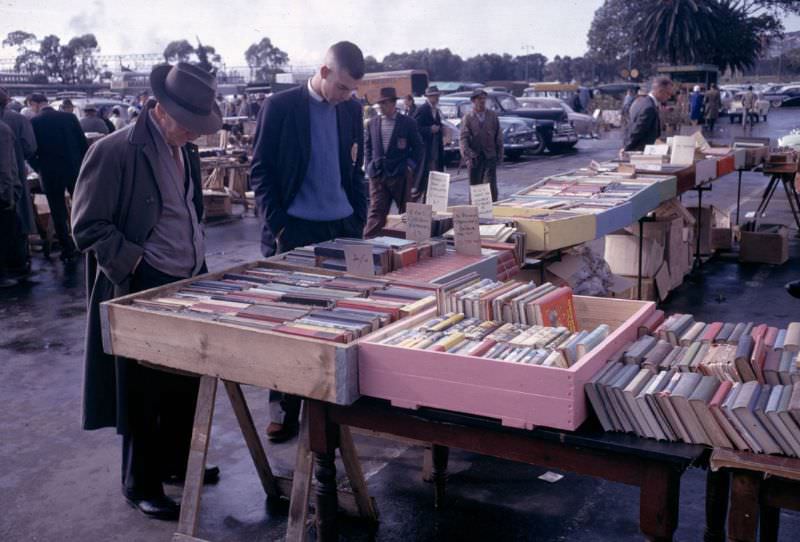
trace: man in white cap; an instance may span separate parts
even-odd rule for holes
[[[86,252],[89,308],[85,361],[83,426],[88,430],[114,426],[123,437],[122,491],[129,503],[151,518],[177,520],[180,506],[164,495],[162,482],[182,480],[188,456],[198,385],[198,378],[159,371],[139,364],[134,360],[109,356],[103,352],[99,308],[102,301],[194,276],[205,270],[204,238],[201,223],[203,209],[200,165],[197,147],[189,142],[200,136],[220,130],[223,121],[215,100],[216,78],[193,64],[156,65],[149,78],[156,99],[148,101],[135,123],[94,143],[86,157],[75,189],[72,224],[74,238],[79,249]],[[219,468],[207,468],[205,482],[212,483],[219,478]]]

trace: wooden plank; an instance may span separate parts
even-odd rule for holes
[[[217,383],[217,379],[209,376],[203,376],[200,381],[191,442],[182,498],[180,515],[177,533],[193,536],[197,533],[202,488],[205,471],[206,459],[210,437],[211,425],[214,411]]]
[[[727,468],[752,471],[795,481],[800,480],[800,459],[781,456],[776,456],[718,448],[714,448],[710,462],[712,470],[717,470],[721,468]]]
[[[239,384],[224,380],[224,385],[244,438],[263,488],[269,497],[277,498],[281,496],[280,488],[277,484],[260,438],[253,422],[251,414]]]
[[[300,423],[300,429],[298,439],[296,460],[289,508],[286,541],[291,542],[302,542],[306,540],[308,531],[307,526],[309,501],[312,479],[312,454],[309,447],[309,427],[308,412],[303,408]]]
[[[348,477],[349,483],[359,509],[360,516],[373,521],[378,521],[378,513],[373,500],[369,495],[366,481],[364,475],[350,431],[350,428],[346,426],[340,426],[340,453],[343,464]]]

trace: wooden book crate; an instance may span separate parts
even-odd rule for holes
[[[568,369],[530,365],[476,357],[376,344],[394,330],[378,331],[360,342],[358,360],[359,390],[362,395],[390,400],[393,405],[404,408],[430,407],[500,419],[503,425],[528,429],[538,426],[574,430],[584,422],[588,414],[584,385],[603,365],[607,360],[627,342],[636,340],[639,326],[655,311],[655,304],[650,302],[581,296],[573,296],[575,307],[581,329],[592,329],[605,322],[613,330],[603,342]]]
[[[133,300],[165,296],[190,282],[201,279],[214,280],[226,274],[257,266],[298,271],[296,267],[263,261],[254,262],[115,299],[101,304],[104,349],[107,353],[148,362],[160,366],[252,385],[337,404],[350,404],[358,398],[357,357],[356,342],[343,344],[312,338],[298,337],[276,332],[205,319],[191,314],[149,310],[133,305]],[[420,318],[430,318],[436,309],[431,308],[418,315],[404,318],[376,332],[387,331]],[[342,273],[319,269],[302,269],[302,271],[334,276]]]

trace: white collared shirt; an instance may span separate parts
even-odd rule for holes
[[[311,79],[309,79],[307,85],[311,98],[320,103],[325,101],[325,99],[313,89],[311,82]]]

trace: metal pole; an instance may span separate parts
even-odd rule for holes
[[[740,215],[740,209],[741,189],[742,175],[742,171],[740,168],[738,171],[737,201],[736,214],[736,225],[739,225]]]
[[[643,279],[642,275],[643,261],[643,227],[644,219],[640,217],[639,222],[639,246],[638,269],[638,293],[637,297],[641,302],[642,298],[642,285]]]

